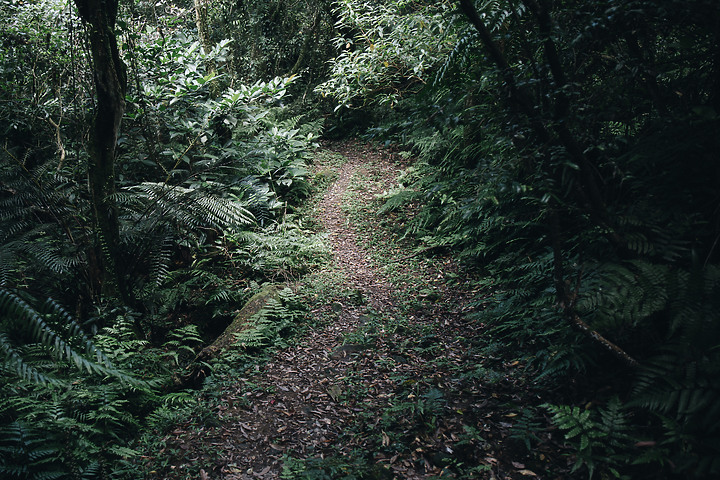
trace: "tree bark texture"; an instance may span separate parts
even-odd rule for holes
[[[280,288],[274,285],[268,285],[263,288],[249,300],[221,335],[210,345],[204,348],[197,356],[197,360],[207,361],[216,357],[235,342],[235,335],[244,331],[250,326],[248,322],[251,317],[259,312],[267,305],[269,301],[279,298]]]
[[[266,307],[271,300],[278,299],[281,287],[274,285],[266,285],[248,301],[221,335],[217,337],[213,343],[203,349],[186,369],[173,375],[173,382],[176,388],[199,388],[207,376],[211,374],[208,362],[219,357],[225,350],[236,342],[236,334],[241,333],[251,327],[249,320]]]
[[[207,0],[194,0],[195,17],[198,34],[202,48],[204,53],[208,54],[212,49],[213,46],[209,34]]]
[[[208,6],[209,0],[194,0],[195,19],[201,46],[203,51],[206,55],[210,53],[214,46],[209,32],[208,15]],[[207,59],[207,69],[208,73],[217,74],[218,67],[212,59]],[[210,85],[210,91],[213,98],[217,97],[220,93],[217,81],[212,81]]]
[[[103,290],[110,295],[118,294],[126,304],[129,300],[128,290],[119,271],[120,259],[120,248],[118,214],[113,198],[115,191],[115,175],[114,166],[117,140],[122,118],[125,111],[125,97],[127,81],[126,67],[120,57],[116,37],[114,31],[118,8],[118,0],[75,0],[79,14],[86,26],[90,42],[92,65],[97,101],[92,127],[88,166],[88,182],[102,253],[104,273]]]
[[[313,45],[313,41],[317,35],[317,31],[320,25],[321,16],[321,12],[318,10],[315,14],[311,25],[307,27],[302,46],[300,52],[296,61],[289,73],[289,75],[297,75],[305,65],[307,57]]]

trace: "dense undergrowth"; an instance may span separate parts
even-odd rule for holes
[[[310,184],[307,161],[324,124],[329,137],[362,131],[411,163],[379,209],[379,220],[419,256],[451,253],[465,268],[458,278],[471,277],[476,295],[469,318],[489,330],[469,346],[480,358],[501,357],[522,366],[535,387],[550,393],[547,403],[529,406],[518,421],[518,436],[528,451],[538,447],[544,418],[550,416],[572,450],[576,475],[609,478],[705,477],[720,474],[720,391],[720,308],[718,154],[720,95],[717,2],[621,0],[607,2],[489,1],[275,2],[238,9],[234,2],[220,2],[208,17],[223,27],[209,35],[203,12],[174,2],[124,4],[112,25],[127,82],[122,128],[115,144],[114,187],[102,198],[117,221],[117,239],[108,238],[88,184],[94,157],[92,122],[98,99],[87,32],[70,2],[3,2],[0,65],[0,341],[3,395],[0,401],[0,471],[11,478],[105,478],[131,476],[142,451],[161,451],[151,432],[167,431],[184,418],[214,421],[207,401],[183,390],[172,380],[192,362],[200,348],[223,330],[239,306],[266,281],[294,281],[327,259],[326,247],[301,212],[304,201],[333,174],[322,171]],[[214,368],[244,368],[294,327],[275,318],[298,318],[296,302],[288,296],[257,322],[251,348]],[[439,300],[431,285],[413,286],[408,275],[407,311]],[[282,25],[300,25],[294,35],[278,31]],[[388,266],[388,272],[402,286],[403,274]],[[200,396],[213,392],[211,378]]]
[[[392,212],[419,206],[406,221],[404,235],[421,241],[426,249],[451,249],[472,274],[481,291],[470,318],[489,326],[491,339],[478,339],[477,348],[517,359],[542,387],[558,394],[526,419],[532,423],[549,414],[575,449],[577,474],[610,477],[706,476],[718,473],[718,388],[718,296],[717,82],[707,75],[714,67],[693,63],[690,52],[716,49],[701,11],[716,19],[719,11],[705,2],[694,2],[689,10],[677,3],[618,2],[601,6],[540,2],[459,2],[468,23],[447,21],[448,38],[457,38],[444,64],[427,77],[428,87],[399,101],[393,113],[377,107],[387,100],[367,91],[365,113],[382,121],[369,134],[394,146],[398,154],[420,158],[405,171],[404,186],[391,194],[379,211]],[[389,41],[378,35],[356,38],[369,53],[383,50],[375,44]],[[624,28],[642,11],[643,22],[629,32]],[[414,26],[413,18],[400,15],[398,19]],[[534,436],[528,433],[527,448],[533,448]]]
[[[293,76],[240,85],[217,70],[228,61],[228,41],[220,41],[207,52],[192,38],[182,14],[164,16],[153,29],[142,12],[128,10],[118,32],[129,77],[122,133],[117,140],[117,190],[110,194],[119,221],[120,263],[116,266],[130,301],[119,300],[108,280],[107,241],[95,228],[93,207],[87,187],[89,112],[94,102],[92,80],[83,43],[84,29],[69,4],[51,2],[3,4],[2,97],[2,129],[4,138],[0,158],[0,372],[3,394],[0,403],[0,474],[5,478],[137,478],[137,457],[157,447],[157,434],[190,417],[213,422],[207,401],[177,382],[201,349],[224,329],[237,310],[264,282],[295,279],[326,257],[326,247],[292,212],[311,193],[307,164],[320,124],[289,113],[286,102]],[[257,360],[257,352],[287,336],[301,310],[289,294],[257,316],[241,351],[212,367],[220,371],[230,365]]]

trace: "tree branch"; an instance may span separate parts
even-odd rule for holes
[[[550,216],[550,233],[553,255],[553,277],[558,305],[564,316],[573,327],[601,346],[615,357],[631,368],[635,368],[639,365],[636,360],[621,348],[590,327],[573,309],[576,293],[572,296],[568,290],[569,286],[564,279],[563,268],[560,221],[557,211],[551,209]],[[575,289],[579,289],[579,280]]]

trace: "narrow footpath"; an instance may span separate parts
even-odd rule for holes
[[[511,419],[517,416],[520,394],[501,376],[489,384],[478,357],[468,342],[482,334],[482,327],[464,318],[464,297],[445,278],[456,269],[449,258],[429,266],[421,274],[430,294],[421,302],[401,284],[394,286],[363,245],[373,229],[352,224],[344,206],[350,193],[370,208],[377,197],[394,186],[401,167],[400,160],[362,143],[348,142],[328,146],[345,159],[334,183],[317,206],[317,216],[332,248],[338,284],[329,287],[339,292],[336,298],[313,306],[312,317],[331,319],[310,330],[300,342],[279,352],[249,376],[236,379],[235,386],[222,392],[219,402],[221,425],[198,432],[183,432],[187,461],[210,462],[201,472],[201,479],[270,479],[285,478],[375,478],[400,479],[463,478],[511,479],[538,477],[524,462],[528,454],[520,440],[512,440]],[[295,472],[310,465],[318,466],[318,476]],[[415,257],[406,251],[398,251],[397,258]]]

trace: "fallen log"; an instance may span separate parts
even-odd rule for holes
[[[253,326],[248,320],[259,312],[272,300],[277,300],[282,289],[275,285],[266,285],[257,293],[253,295],[228,326],[213,342],[198,353],[194,360],[183,372],[179,372],[173,375],[173,384],[179,388],[199,388],[210,372],[209,361],[215,359],[226,349],[234,344],[236,335]]]

